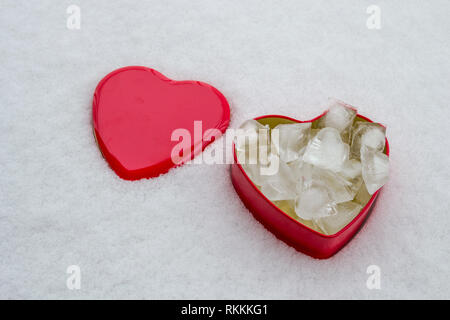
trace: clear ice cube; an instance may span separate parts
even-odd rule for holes
[[[291,124],[282,124],[278,125],[273,129],[271,131],[271,138],[272,144],[276,151],[279,155],[281,160],[288,163],[297,159],[300,158],[302,149],[305,147],[308,141],[311,125],[311,123],[295,123]],[[275,130],[278,130],[278,137],[274,136]]]
[[[235,139],[236,153],[237,157],[239,163],[244,164],[256,164],[260,162],[261,156],[262,151],[270,150],[269,146],[270,142],[269,127],[261,124],[255,120],[247,120],[238,128],[237,133]],[[261,150],[261,147],[265,147],[265,150]]]
[[[360,151],[363,146],[367,146],[374,149],[378,151],[383,151],[385,146],[385,136],[386,128],[377,123],[366,122],[358,121],[355,125],[352,136],[351,151],[351,157],[356,159],[360,159]]]
[[[361,175],[362,171],[361,163],[359,160],[353,159],[352,159],[345,161],[340,172],[339,173],[346,178],[350,179],[354,179]]]
[[[349,156],[349,145],[343,142],[339,133],[336,128],[325,128],[320,130],[312,140],[308,144],[302,159],[305,162],[321,168],[330,170],[334,172],[339,172],[342,168]]]
[[[297,216],[305,220],[313,220],[329,216],[335,214],[336,205],[332,199],[327,188],[324,186],[313,182],[310,186],[303,188],[300,191],[295,204],[295,211]]]
[[[268,199],[272,201],[289,200],[294,200],[296,197],[296,181],[294,180],[289,167],[286,163],[278,159],[279,163],[279,167],[275,174],[271,175],[260,175],[262,181],[260,190]],[[273,156],[272,159],[273,162]]]
[[[361,212],[362,206],[356,202],[350,201],[348,202],[341,203],[336,206],[336,213],[333,215],[319,219],[315,221],[323,233],[330,235],[334,234],[338,232],[346,226]]]
[[[336,173],[329,170],[316,167],[308,163],[297,160],[289,164],[292,176],[297,182],[296,190],[299,192],[305,188],[309,187],[314,183],[325,187],[328,191],[332,199],[336,203],[346,202],[353,200],[363,183],[361,172],[361,167],[355,169],[355,168],[348,169],[345,176],[342,172]],[[359,167],[356,163],[354,167]]]
[[[280,160],[277,154],[269,153],[266,160],[263,164],[259,159],[256,164],[246,163],[241,163],[244,170],[248,176],[253,182],[256,186],[261,186],[266,183],[271,176],[275,176],[279,174],[280,166]]]
[[[306,175],[310,172],[309,176],[310,178],[309,180],[313,179],[312,178],[312,167],[309,163],[305,163],[301,158],[296,160],[289,163],[288,166],[290,169],[292,178],[296,181],[298,182],[303,179],[304,179],[305,175]]]
[[[366,187],[369,194],[373,194],[387,182],[389,173],[389,160],[387,156],[383,153],[373,148],[364,145],[361,150],[362,176]]]
[[[315,220],[305,220],[299,217],[298,216],[295,211],[295,201],[289,200],[284,200],[282,201],[274,201],[274,204],[280,209],[293,218],[312,229],[317,230],[315,231],[321,232],[321,229],[317,227],[314,221]]]
[[[357,176],[354,178],[350,179],[340,174],[327,170],[315,168],[313,176],[314,180],[324,184],[328,189],[332,199],[336,203],[340,203],[347,202],[353,200],[355,196],[360,188],[363,182],[361,175]]]
[[[237,130],[235,139],[236,153],[238,161],[243,167],[244,170],[254,184],[261,186],[264,181],[264,177],[261,176],[261,166],[267,166],[267,162],[262,162],[261,151],[265,146],[266,151],[270,150],[269,145],[269,139],[270,139],[268,126],[264,126],[255,120],[247,120]]]
[[[349,142],[352,125],[357,113],[356,109],[347,106],[341,102],[337,101],[333,101],[329,109],[325,115],[320,119],[318,126],[320,128],[329,127],[337,129],[341,135],[344,142]]]
[[[242,164],[242,166],[245,172],[250,179],[255,185],[260,186],[262,185],[264,181],[264,177],[262,175],[261,177],[260,169],[260,165],[258,164]]]

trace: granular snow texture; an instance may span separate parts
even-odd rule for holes
[[[268,1],[262,0],[240,1],[47,1],[1,0],[0,5],[0,168],[0,298],[95,298],[211,298],[287,299],[358,298],[450,298],[450,197],[449,193],[450,133],[450,36],[450,1],[321,1]],[[110,70],[129,65],[141,65],[154,68],[174,80],[194,79],[207,82],[219,89],[230,101],[232,129],[248,118],[266,114],[281,114],[307,120],[323,112],[328,97],[338,98],[359,108],[360,113],[385,124],[391,148],[391,175],[367,224],[345,248],[329,260],[315,260],[285,245],[258,223],[246,209],[232,187],[228,165],[185,165],[153,180],[123,181],[110,169],[96,146],[91,123],[91,103],[95,86]],[[81,8],[81,30],[68,30],[66,8],[73,3]],[[368,30],[366,8],[374,3],[381,8],[381,30]],[[81,270],[81,290],[68,290],[66,267],[77,264]],[[381,290],[369,290],[366,285],[369,265],[379,265],[381,272]]]

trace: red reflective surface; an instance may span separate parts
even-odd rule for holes
[[[224,96],[216,89],[208,84],[197,81],[176,81],[169,79],[155,70],[149,68],[137,66],[130,66],[113,71],[102,79],[96,87],[93,102],[93,124],[95,137],[102,153],[112,169],[123,179],[132,180],[153,177],[166,172],[176,165],[171,158],[172,148],[181,141],[172,141],[172,134],[175,129],[186,129],[190,135],[190,142],[192,153],[191,159],[207,146],[212,141],[203,141],[202,136],[206,130],[214,128],[223,133],[229,125],[230,112],[228,103]],[[194,121],[201,121],[201,133],[194,134]]]
[[[234,162],[231,167],[231,177],[233,185],[236,191],[245,205],[253,215],[260,222],[277,237],[296,249],[315,258],[325,259],[331,257],[341,249],[344,245],[348,243],[359,230],[371,212],[376,199],[381,189],[375,192],[359,214],[345,227],[337,233],[332,235],[324,235],[304,225],[281,210],[268,199],[264,195],[253,183],[247,175],[241,165],[237,161],[234,145],[233,144],[234,156]],[[288,117],[277,115],[271,115],[259,117],[254,120],[276,117],[291,120],[297,122],[312,122],[322,117],[325,113],[316,118],[308,121],[301,121]],[[386,138],[386,154],[389,155],[389,145]],[[358,115],[360,117],[368,121],[373,122],[364,116]]]

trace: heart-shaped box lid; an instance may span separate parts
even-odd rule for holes
[[[229,124],[230,116],[229,104],[224,96],[215,88],[205,83],[197,81],[175,81],[170,79],[153,69],[139,66],[130,66],[113,71],[103,78],[96,87],[93,102],[93,126],[96,139],[103,155],[113,170],[122,178],[129,180],[154,177],[166,172],[171,168],[186,162],[202,151],[213,139],[205,139],[205,133],[212,129],[217,129],[220,133],[224,133]],[[180,135],[173,135],[178,128],[185,137],[190,135],[190,152],[178,163],[173,161],[172,154],[175,146],[180,143]],[[201,127],[194,130],[194,122],[200,123]]]

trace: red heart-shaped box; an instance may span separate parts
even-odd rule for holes
[[[119,69],[110,73],[101,80],[96,88],[93,101],[93,120],[94,134],[103,155],[113,170],[123,179],[132,180],[153,177],[166,172],[171,168],[191,159],[215,139],[204,139],[213,128],[220,133],[224,133],[230,121],[230,111],[228,102],[218,90],[208,84],[197,81],[175,81],[150,68],[138,66],[132,66]],[[180,129],[183,134],[190,136],[190,152],[183,153],[184,159],[181,163],[175,163],[172,159],[172,153],[180,138],[174,139],[172,135],[176,129]],[[195,120],[200,124],[200,128],[194,125]]]
[[[362,226],[366,219],[370,214],[380,190],[376,191],[360,212],[351,222],[338,232],[332,235],[325,235],[310,228],[290,216],[279,208],[264,195],[253,183],[237,160],[235,148],[233,144],[234,158],[234,162],[231,167],[231,177],[233,185],[240,198],[256,219],[260,222],[277,237],[296,249],[315,258],[325,259],[330,257],[340,250],[345,244],[349,242]],[[276,115],[272,115],[262,116],[254,119],[264,124],[268,124],[272,128],[278,124],[299,122],[314,122],[326,114],[323,114],[309,121],[301,121],[284,116]],[[360,121],[373,121],[363,116],[357,115]],[[384,152],[389,156],[389,146],[386,138],[386,146]]]

